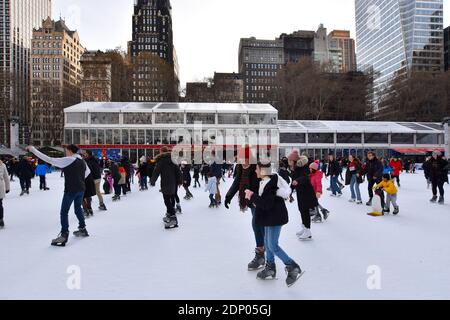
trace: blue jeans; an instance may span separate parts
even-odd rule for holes
[[[273,226],[271,227],[265,227],[265,244],[267,255],[267,262],[271,264],[275,264],[275,255],[286,265],[292,264],[293,260],[287,255],[279,245],[278,242],[281,232],[282,226]]]
[[[141,189],[146,189],[148,187],[147,182],[147,176],[141,176],[140,179],[140,185]]]
[[[331,190],[334,195],[341,194],[342,194],[342,192],[337,183],[338,177],[336,176],[331,176]]]
[[[61,227],[62,225],[61,233],[69,233],[69,222],[68,213],[73,202],[74,204],[74,208],[75,214],[79,222],[79,228],[86,228],[85,220],[82,207],[84,192],[77,193],[64,193],[60,214],[61,218]]]
[[[352,199],[355,199],[359,201],[362,201],[359,185],[360,185],[357,180],[358,179],[356,175],[357,174],[352,174],[351,182],[350,183],[350,187]]]
[[[252,227],[253,229],[257,248],[261,248],[265,246],[265,228],[261,226],[256,225],[255,217],[256,213],[256,208],[252,207],[251,209],[250,207],[252,214]]]

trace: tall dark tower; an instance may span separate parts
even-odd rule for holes
[[[134,8],[133,21],[132,40],[129,47],[131,56],[136,58],[142,52],[150,52],[155,54],[170,64],[174,64],[173,51],[173,36],[172,25],[171,8],[170,0],[135,0]]]

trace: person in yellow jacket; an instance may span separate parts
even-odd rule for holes
[[[394,209],[393,214],[396,215],[399,213],[399,207],[397,204],[397,196],[398,190],[394,183],[394,182],[389,174],[385,174],[384,176],[383,174],[382,182],[381,182],[375,186],[375,189],[381,189],[385,191],[386,192],[386,196],[385,207],[383,211],[383,213],[390,213],[390,204],[392,203]]]

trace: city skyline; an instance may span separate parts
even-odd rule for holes
[[[329,0],[310,1],[302,0],[279,0],[275,8],[269,0],[249,0],[243,1],[231,0],[225,4],[218,0],[194,0],[188,1],[172,0],[173,13],[174,44],[178,54],[180,69],[181,86],[185,87],[186,82],[202,80],[206,77],[212,77],[215,72],[238,72],[238,51],[240,38],[254,37],[262,39],[274,39],[282,33],[288,33],[298,30],[316,30],[321,22],[330,31],[337,29],[351,30],[351,38],[356,38],[355,29],[355,15],[354,0],[333,1]],[[64,17],[70,28],[77,30],[89,50],[113,49],[119,45],[125,51],[127,41],[131,40],[133,4],[133,0],[117,0],[112,3],[105,0],[99,0],[94,3],[88,0],[53,0],[53,18]],[[450,0],[444,0],[444,27],[450,23],[450,13],[445,10]],[[290,9],[286,10],[288,4]]]

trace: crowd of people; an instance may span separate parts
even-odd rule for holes
[[[236,196],[239,209],[243,212],[250,211],[252,216],[252,229],[255,240],[255,257],[248,265],[249,272],[259,270],[258,279],[276,279],[275,256],[285,264],[287,274],[286,285],[292,286],[303,273],[299,265],[279,246],[278,241],[283,226],[289,222],[287,203],[296,201],[302,224],[297,236],[302,241],[313,240],[311,229],[312,224],[326,222],[331,212],[320,204],[326,189],[332,197],[341,198],[345,187],[349,185],[350,195],[349,202],[358,206],[363,204],[362,183],[367,182],[367,206],[373,206],[369,216],[384,216],[392,211],[395,216],[400,213],[398,198],[402,172],[414,173],[415,162],[394,158],[378,158],[375,152],[368,152],[364,160],[350,154],[347,158],[338,158],[333,154],[322,160],[312,159],[296,150],[280,160],[276,168],[272,164],[259,162],[253,165],[254,154],[249,146],[240,148],[234,164],[215,160],[217,156],[212,152],[212,161],[199,165],[182,161],[179,165],[172,161],[172,152],[166,147],[162,147],[158,156],[154,159],[140,158],[137,164],[125,157],[117,161],[96,158],[90,150],[80,150],[74,145],[65,146],[65,157],[52,159],[31,146],[26,149],[35,157],[24,157],[20,160],[12,159],[6,162],[0,161],[0,227],[4,227],[3,200],[16,176],[20,180],[21,196],[30,194],[31,182],[34,177],[39,177],[39,190],[50,191],[45,176],[54,168],[60,168],[65,181],[65,186],[60,213],[61,231],[57,238],[52,240],[53,246],[65,246],[69,238],[69,211],[73,203],[79,229],[73,233],[77,237],[89,237],[85,221],[94,215],[92,198],[97,197],[100,211],[107,211],[104,196],[112,194],[112,201],[118,201],[132,191],[131,186],[136,175],[140,191],[144,192],[160,180],[160,191],[167,211],[163,219],[166,230],[179,227],[177,214],[182,214],[181,203],[178,193],[181,187],[185,192],[184,201],[189,201],[195,197],[190,188],[193,181],[193,188],[204,188],[211,209],[221,207],[224,195],[224,205],[227,210]],[[444,204],[444,184],[448,182],[449,162],[437,151],[422,164],[428,187],[432,189],[431,203]],[[229,190],[221,190],[221,185],[228,178],[233,180]],[[328,181],[329,185],[323,186],[323,181]]]

